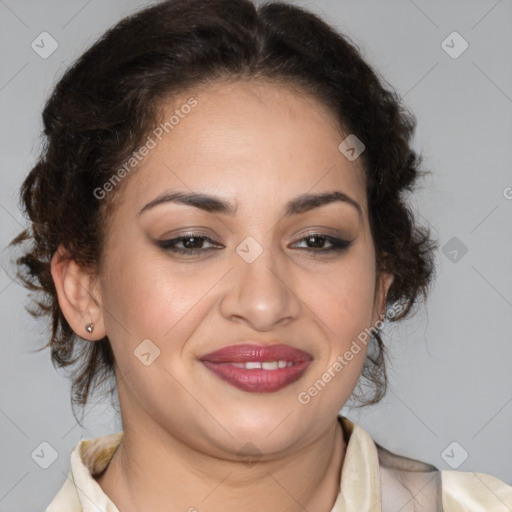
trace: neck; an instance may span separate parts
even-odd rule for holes
[[[282,458],[252,463],[222,459],[200,452],[168,435],[163,444],[160,435],[152,435],[148,429],[130,428],[130,424],[124,426],[124,437],[106,470],[97,480],[104,491],[122,512],[141,512],[145,510],[173,512],[221,511],[226,512],[243,510],[249,512],[264,510],[280,510],[284,512],[297,512],[306,509],[310,512],[326,512],[331,510],[339,493],[341,472],[346,446],[340,423],[336,419],[317,440],[298,451]]]

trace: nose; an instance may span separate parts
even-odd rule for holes
[[[229,274],[226,291],[220,303],[221,314],[227,319],[234,322],[245,323],[256,331],[269,331],[288,324],[299,317],[301,310],[301,301],[294,289],[296,285],[289,267],[284,257],[278,257],[268,249],[264,249],[254,261],[246,260],[238,254],[234,254],[234,268]]]

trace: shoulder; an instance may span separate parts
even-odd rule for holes
[[[399,503],[404,503],[404,511],[409,510],[456,512],[507,512],[512,511],[512,487],[495,477],[483,473],[446,470],[440,470],[430,464],[396,454],[375,443],[377,448],[383,492],[382,512],[387,510],[385,503],[386,499],[394,506]]]
[[[444,511],[449,512],[481,511],[492,512],[505,512],[512,511],[512,487],[499,479],[493,476],[486,474],[474,472],[466,472],[446,470],[441,472],[442,478],[443,499]]]
[[[398,509],[402,512],[438,512],[443,510],[442,483],[441,472],[434,466],[425,462],[400,455],[392,452],[375,442],[377,449],[381,487],[382,512],[394,512]]]
[[[80,512],[91,509],[88,504],[92,501],[99,509],[108,512],[119,512],[115,506],[105,494],[94,478],[106,468],[123,437],[123,431],[105,436],[79,441],[71,452],[70,461],[70,474],[48,507],[45,512]]]

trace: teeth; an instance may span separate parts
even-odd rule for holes
[[[249,370],[256,369],[272,370],[281,369],[293,366],[293,362],[282,360],[277,361],[263,362],[258,362],[234,363],[230,363],[230,365],[240,368]]]

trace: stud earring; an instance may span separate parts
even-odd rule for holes
[[[92,333],[94,329],[94,324],[92,323],[90,323],[86,325],[85,328],[88,333]]]

